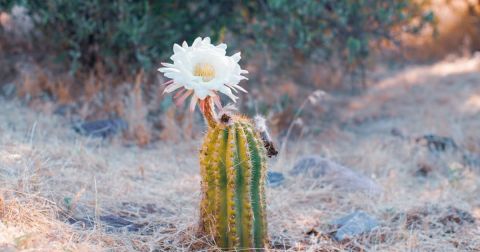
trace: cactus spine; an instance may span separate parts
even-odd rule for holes
[[[267,241],[267,230],[265,197],[266,161],[266,150],[259,134],[255,129],[251,121],[243,116],[231,114],[223,114],[217,121],[211,108],[211,104],[209,100],[202,109],[209,126],[201,151],[200,163],[201,167],[202,185],[201,218],[201,229],[213,235],[218,247],[226,249],[264,249]]]

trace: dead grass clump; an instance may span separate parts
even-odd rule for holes
[[[31,107],[49,114],[55,112],[67,116],[67,119],[84,121],[101,120],[119,117],[126,121],[129,126],[123,138],[128,142],[133,142],[139,146],[144,146],[159,138],[155,130],[160,131],[160,127],[148,118],[150,113],[154,112],[157,116],[161,117],[159,109],[161,97],[157,95],[148,95],[149,91],[154,93],[157,88],[147,84],[144,74],[140,72],[136,75],[132,85],[125,81],[122,85],[112,85],[115,80],[106,75],[99,75],[100,69],[97,74],[92,72],[82,78],[77,76],[75,82],[70,76],[63,74],[56,75],[48,70],[32,64],[23,64],[19,69],[20,74],[15,82],[16,86],[17,96]],[[181,129],[187,132],[193,132],[186,127]],[[76,86],[77,81],[85,84]],[[179,118],[174,118],[176,122]]]
[[[81,241],[80,236],[70,227],[66,224],[57,220],[58,214],[61,210],[54,203],[47,199],[33,194],[27,194],[3,189],[2,192],[1,218],[0,229],[0,248],[4,249],[19,250],[52,251],[63,251],[67,250],[74,251],[97,251],[101,248],[92,243]]]
[[[133,88],[130,96],[125,97],[125,113],[124,115],[126,120],[129,125],[129,129],[127,135],[127,139],[130,138],[134,139],[138,146],[144,146],[151,142],[151,131],[149,123],[147,120],[148,109],[145,103],[143,95],[143,91],[142,86],[144,82],[143,77],[143,71],[137,74]]]
[[[161,140],[166,141],[176,142],[194,139],[197,139],[202,131],[203,131],[204,123],[200,122],[199,118],[195,118],[196,114],[187,110],[189,109],[173,106],[171,106],[162,116],[163,119],[162,130],[159,136]]]

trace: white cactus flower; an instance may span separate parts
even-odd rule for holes
[[[226,56],[226,51],[227,45],[223,43],[216,46],[212,45],[209,37],[204,38],[198,37],[194,41],[190,47],[185,41],[182,45],[174,44],[173,49],[174,53],[170,58],[174,63],[162,63],[163,66],[157,70],[165,74],[163,75],[171,80],[166,83],[165,93],[170,93],[174,91],[179,90],[175,97],[177,104],[183,103],[187,98],[191,96],[190,108],[192,111],[199,100],[202,103],[207,97],[211,97],[215,102],[216,106],[221,107],[218,91],[226,95],[235,102],[237,98],[232,91],[236,92],[239,90],[244,92],[248,92],[238,85],[240,81],[247,78],[241,75],[249,72],[242,69],[238,63],[241,58],[240,52],[230,56]]]

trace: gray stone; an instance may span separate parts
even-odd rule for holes
[[[76,109],[76,106],[73,104],[61,104],[63,105],[58,105],[58,106],[53,112],[54,114],[62,116],[69,116],[73,114]]]
[[[337,231],[335,232],[334,237],[336,240],[341,241],[354,237],[361,234],[367,233],[379,226],[377,219],[373,217],[362,211],[357,211],[332,222],[332,224],[338,227]]]
[[[318,156],[307,156],[300,159],[289,173],[291,176],[303,176],[307,178],[317,179],[321,180],[322,185],[329,186],[333,186],[335,189],[346,192],[360,192],[373,195],[381,194],[383,190],[377,183],[370,178],[356,171],[325,158]]]
[[[128,128],[128,124],[123,119],[118,118],[114,119],[110,119],[93,121],[85,122],[73,123],[73,129],[78,133],[86,136],[95,137],[107,138],[122,132]]]
[[[270,187],[275,187],[279,186],[284,183],[285,178],[283,174],[279,172],[276,172],[268,171],[267,176],[267,185]]]
[[[425,146],[432,152],[440,152],[449,151],[447,150],[453,151],[458,149],[458,145],[456,143],[452,138],[448,137],[429,134],[430,135],[426,135],[416,138],[416,142]]]
[[[471,168],[475,170],[479,170],[480,168],[480,155],[472,153],[464,153],[462,157],[462,163],[466,166]]]
[[[14,83],[7,83],[2,86],[1,89],[3,95],[8,98],[12,98],[16,92],[16,87]]]

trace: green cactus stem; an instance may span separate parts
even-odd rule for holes
[[[213,235],[217,246],[223,249],[240,249],[263,250],[267,242],[267,232],[265,191],[266,169],[266,150],[259,134],[250,120],[244,116],[228,113],[220,114],[220,118],[216,120],[211,102],[207,101],[202,109],[209,126],[200,154],[200,159],[202,182],[201,221],[201,230]]]

